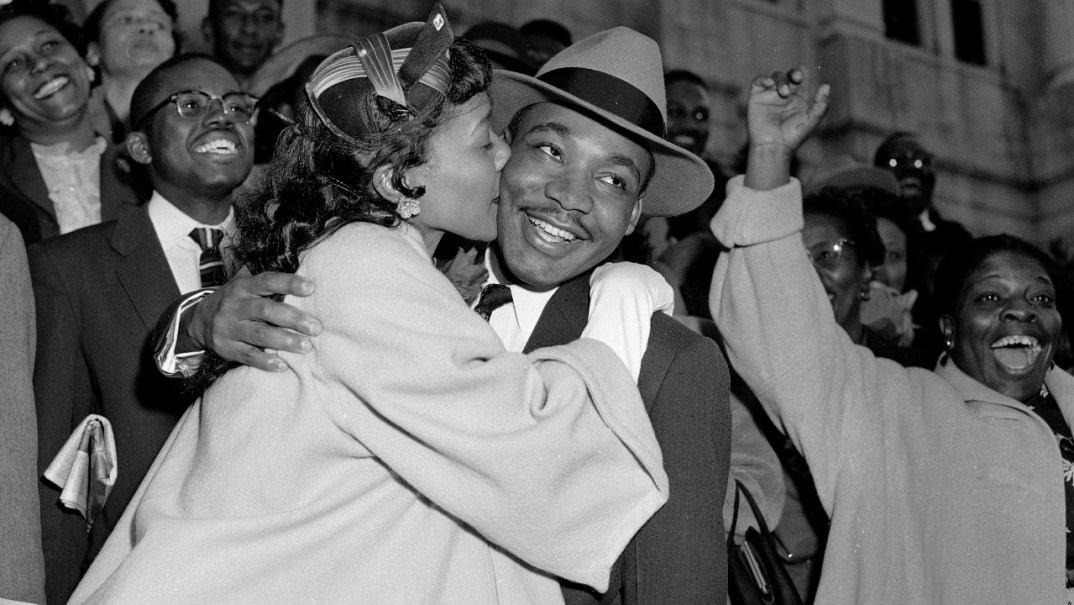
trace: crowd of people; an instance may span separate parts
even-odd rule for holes
[[[749,140],[733,173],[706,158],[711,95],[704,77],[664,65],[657,42],[622,26],[578,40],[555,21],[477,24],[458,37],[439,3],[426,18],[346,43],[328,37],[295,46],[307,55],[272,61],[283,35],[282,0],[211,0],[201,31],[213,54],[183,53],[172,0],[103,0],[79,26],[59,3],[12,0],[0,8],[0,446],[0,603],[736,603],[744,603],[740,544],[749,530],[770,527],[778,561],[801,603],[1074,603],[1074,381],[1062,318],[1068,297],[1062,268],[1034,245],[1003,233],[975,238],[933,207],[933,158],[913,133],[895,132],[880,143],[872,164],[837,160],[801,176],[794,157],[828,112],[829,89],[798,67],[756,77],[749,85],[746,124]]]

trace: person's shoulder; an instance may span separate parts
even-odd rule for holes
[[[95,268],[99,269],[101,258],[112,255],[110,243],[117,221],[109,221],[44,240],[30,245],[27,249],[31,268],[35,273],[45,266],[52,265],[56,270],[69,275],[84,275],[95,272]]]
[[[675,357],[682,359],[695,358],[709,358],[719,365],[725,365],[724,357],[718,345],[718,337],[715,333],[711,334],[699,334],[679,321],[663,313],[654,313],[651,322],[650,338],[647,351],[655,355],[663,355]]]
[[[355,221],[342,226],[311,248],[301,259],[300,272],[316,279],[317,274],[329,275],[332,279],[365,280],[381,281],[385,276],[401,276],[408,273],[435,270],[429,259],[422,256],[422,245],[398,228],[388,227],[366,222]]]

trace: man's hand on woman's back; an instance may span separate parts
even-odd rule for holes
[[[288,273],[265,272],[254,276],[239,275],[215,292],[201,300],[184,320],[185,333],[202,349],[211,350],[224,359],[268,371],[285,371],[287,364],[274,353],[269,353],[264,349],[279,350],[302,354],[313,350],[310,338],[321,333],[321,325],[318,319],[288,304],[276,301],[269,297],[274,295],[309,296],[315,291],[312,280]]]

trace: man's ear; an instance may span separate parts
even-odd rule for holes
[[[142,131],[133,131],[126,136],[125,143],[128,151],[132,159],[138,163],[146,165],[151,164],[152,157],[146,136]]]
[[[212,25],[211,16],[207,16],[202,19],[200,30],[204,40],[212,47],[215,43],[215,38]]]
[[[634,232],[634,231],[642,213],[644,196],[642,196],[637,199],[631,212],[629,223],[624,235],[629,235]]]
[[[387,165],[383,165],[374,169],[372,183],[375,190],[382,198],[392,203],[397,204],[401,201],[404,196],[395,186],[393,182],[394,170]]]
[[[99,67],[101,58],[99,45],[95,41],[90,41],[87,45],[87,50],[85,59],[88,65],[92,67]]]

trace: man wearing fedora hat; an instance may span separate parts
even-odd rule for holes
[[[696,208],[713,189],[713,176],[702,159],[664,140],[666,107],[661,57],[656,42],[627,28],[615,28],[582,40],[551,59],[534,77],[499,71],[493,85],[494,127],[507,130],[513,153],[501,175],[497,239],[485,259],[490,281],[477,303],[509,350],[528,351],[577,339],[589,320],[591,271],[613,253],[623,237],[634,229],[643,208],[649,215],[670,216]],[[622,317],[625,333],[649,334],[646,340],[632,344],[640,359],[639,388],[661,447],[670,485],[670,499],[632,540],[614,569],[608,593],[599,596],[578,585],[563,588],[568,603],[719,603],[726,599],[726,565],[721,510],[726,484],[729,454],[728,369],[717,347],[661,313],[642,317],[625,310]],[[293,275],[263,274],[237,279],[193,308],[177,329],[195,347],[206,345],[224,357],[273,371],[286,368],[280,359],[255,347],[304,352],[318,331],[318,320],[287,305],[260,298],[272,294],[308,295],[314,284]],[[488,304],[496,288],[499,307]]]

